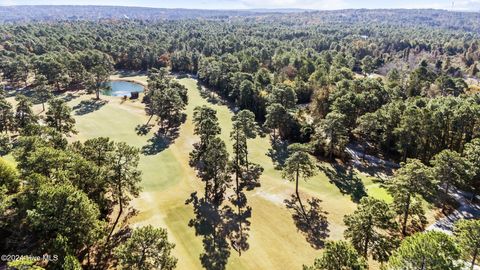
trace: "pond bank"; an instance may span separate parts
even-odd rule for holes
[[[114,75],[113,74],[110,78],[110,81],[122,81],[126,82],[135,83],[142,85],[146,90],[148,86],[148,84],[147,83],[139,79],[129,78],[125,78],[117,77]]]

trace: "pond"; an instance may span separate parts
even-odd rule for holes
[[[140,84],[132,82],[124,81],[112,81],[106,84],[111,89],[102,91],[102,94],[109,96],[118,96],[122,97],[125,96],[130,97],[132,92],[143,92],[145,87]]]

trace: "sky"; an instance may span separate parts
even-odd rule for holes
[[[425,8],[465,10],[474,11],[480,11],[480,0],[362,0],[262,0],[165,0],[69,0],[0,0],[0,5],[105,5],[138,6],[147,7],[170,8],[207,9],[259,9],[268,8],[272,9],[285,8],[317,9],[324,10],[358,8]]]

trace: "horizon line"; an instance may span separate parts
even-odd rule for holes
[[[457,9],[435,8],[423,8],[415,7],[409,8],[405,7],[399,8],[380,8],[350,8],[328,9],[303,8],[293,7],[282,7],[274,8],[276,7],[262,8],[219,8],[215,9],[205,8],[193,8],[171,7],[140,6],[128,5],[106,5],[98,4],[94,5],[90,4],[36,4],[30,5],[26,4],[14,5],[6,5],[0,4],[0,7],[67,7],[71,6],[84,7],[114,7],[137,8],[162,9],[173,10],[194,10],[217,11],[276,11],[287,10],[310,11],[332,11],[355,10],[436,10],[440,11],[461,12],[479,12],[479,10],[469,9]]]

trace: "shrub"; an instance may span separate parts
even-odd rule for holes
[[[2,134],[0,134],[0,157],[1,155],[5,155],[7,154],[11,151],[13,146],[12,145],[11,141],[8,135]]]

